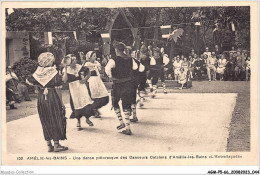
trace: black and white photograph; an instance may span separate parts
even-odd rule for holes
[[[169,159],[195,159],[201,161],[217,162],[227,160],[237,161],[251,155],[255,155],[246,164],[255,163],[259,156],[251,153],[257,150],[257,111],[257,107],[252,108],[252,100],[257,106],[257,51],[258,43],[251,43],[257,32],[257,27],[252,28],[257,22],[252,17],[252,9],[256,3],[226,5],[214,3],[205,6],[202,2],[190,6],[186,4],[174,6],[174,3],[155,6],[150,2],[151,6],[139,4],[129,6],[126,1],[114,7],[106,3],[98,7],[85,4],[81,7],[78,2],[78,6],[40,7],[25,7],[12,4],[1,8],[4,24],[2,39],[4,46],[2,50],[2,128],[5,134],[2,141],[4,155],[18,155],[24,160],[20,164],[45,164],[44,159],[49,156],[53,160],[45,165],[56,164],[54,157],[58,160],[60,165],[67,164],[72,161],[72,165],[86,165],[99,163],[87,163],[93,159],[103,161],[102,165],[115,165],[113,159],[127,165],[147,164],[172,165]],[[27,155],[44,155],[45,157],[33,162]],[[76,156],[84,154],[86,161],[82,162],[82,156]],[[15,164],[19,163],[15,156]],[[5,163],[12,165],[11,161]],[[121,155],[126,155],[125,160]]]

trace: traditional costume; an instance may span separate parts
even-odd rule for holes
[[[157,90],[157,85],[159,77],[160,78],[163,85],[163,89],[164,93],[167,93],[166,88],[164,73],[164,66],[166,66],[169,62],[169,58],[165,56],[160,53],[160,49],[155,47],[154,52],[158,55],[151,57],[150,64],[150,73],[148,76],[149,85],[150,84],[152,84],[152,88],[151,90],[152,94],[152,98],[154,98]]]
[[[64,62],[68,61],[70,66],[66,66],[64,70],[63,71],[63,78],[65,82],[69,82],[70,103],[72,111],[70,118],[74,118],[78,119],[78,125],[77,123],[78,130],[81,130],[80,118],[83,116],[87,117],[86,118],[86,122],[89,126],[93,126],[93,123],[88,118],[95,114],[93,114],[93,109],[92,105],[94,101],[92,100],[90,96],[89,91],[85,83],[85,82],[80,81],[85,78],[84,76],[85,74],[83,65],[75,64],[75,66],[72,66],[71,61],[76,61],[76,57],[74,55],[70,54],[65,57],[66,61]]]
[[[109,78],[113,79],[113,86],[111,96],[112,94],[113,102],[112,100],[114,110],[120,122],[120,125],[116,128],[119,130],[124,128],[125,129],[121,132],[124,134],[131,135],[132,133],[130,127],[130,121],[132,98],[133,100],[132,95],[133,94],[135,90],[133,78],[133,70],[132,72],[133,65],[133,61],[130,56],[124,54],[125,46],[123,43],[114,43],[115,50],[116,54],[116,58],[110,59],[106,67],[105,68],[106,74],[107,74]],[[125,116],[125,124],[123,120],[120,109],[119,104],[118,104],[120,100],[122,101],[122,105]]]
[[[90,76],[88,80],[88,83],[90,91],[90,95],[93,101],[95,102],[92,104],[93,110],[94,108],[95,116],[96,118],[100,118],[100,114],[97,110],[109,103],[109,95],[107,90],[100,76],[101,64],[97,61],[93,61],[92,63],[90,59],[91,59],[95,53],[94,51],[89,51],[86,55],[86,60],[89,62],[86,62],[84,66],[87,70],[85,71],[89,72]]]
[[[138,89],[141,85],[141,82],[145,72],[144,73],[145,68],[141,63],[136,57],[136,51],[133,51],[131,55],[133,60],[133,79],[135,91],[134,89],[132,97],[131,113],[132,118],[129,120],[132,122],[137,122],[138,120],[136,111],[137,99],[137,93],[139,94],[140,99],[137,101],[139,101],[141,105],[139,106],[142,106],[143,97],[140,96],[140,91],[137,92]]]
[[[146,88],[147,76],[149,70],[150,62],[150,58],[145,45],[142,45],[140,51],[139,55],[137,55],[139,61],[144,67],[145,68],[143,72],[139,72],[138,74],[139,76],[140,84],[138,88],[138,94],[140,98],[139,101],[140,108],[141,107],[143,106],[144,96],[147,94],[145,88]]]
[[[39,65],[36,71],[33,73],[31,82],[27,81],[28,84],[33,84],[38,86],[39,88],[37,107],[42,126],[44,137],[47,142],[49,148],[49,152],[53,151],[57,152],[67,150],[68,148],[60,145],[58,140],[63,140],[67,139],[66,136],[66,118],[64,114],[64,109],[62,104],[63,104],[56,91],[56,87],[61,86],[62,82],[61,76],[59,76],[55,66],[53,66],[55,59],[52,53],[48,52],[44,52],[38,57],[38,61]],[[55,141],[54,142],[54,148],[52,145],[51,140]]]

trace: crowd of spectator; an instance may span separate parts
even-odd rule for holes
[[[218,80],[223,81],[245,81],[243,80],[250,81],[250,56],[248,50],[239,50],[241,49],[235,50],[234,48],[230,51],[219,52],[218,47],[213,51],[209,51],[209,47],[205,47],[205,52],[200,55],[196,54],[192,48],[191,54],[187,56],[181,55],[177,55],[173,57],[165,70],[165,77],[169,80],[178,80],[179,75],[182,67],[187,76],[187,80],[194,80],[201,81],[203,80],[214,81]]]

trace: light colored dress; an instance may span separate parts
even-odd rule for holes
[[[96,74],[95,76],[91,75],[89,79],[88,78],[90,93],[91,91],[91,96],[93,99],[107,97],[109,95],[107,90],[100,76],[101,64],[99,62],[95,61],[94,63],[88,62],[84,65],[89,69],[90,72],[95,72]]]
[[[179,63],[176,59],[173,64],[174,68],[174,74],[177,75],[180,73],[180,69],[182,65],[182,60],[179,61]]]
[[[90,97],[86,84],[84,84],[80,83],[80,73],[82,66],[77,64],[75,69],[71,69],[70,67],[67,68],[67,72],[68,76],[71,76],[76,77],[72,79],[74,80],[69,81],[69,90],[75,110],[81,109],[87,106],[88,105],[93,103],[92,99]]]
[[[179,74],[179,78],[178,82],[181,84],[183,84],[187,82],[187,76],[186,72],[180,72]]]
[[[218,66],[216,72],[220,74],[224,74],[225,68],[226,68],[227,60],[225,59],[219,59],[218,62]]]

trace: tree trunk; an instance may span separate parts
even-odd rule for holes
[[[160,14],[161,9],[159,7],[156,17],[156,26],[159,26]],[[159,39],[158,38],[159,28],[157,27],[155,27],[154,32],[154,39],[155,41]]]
[[[171,40],[170,49],[170,55],[169,55],[171,59],[173,58],[175,54],[175,49],[174,51],[175,44],[173,39]]]

